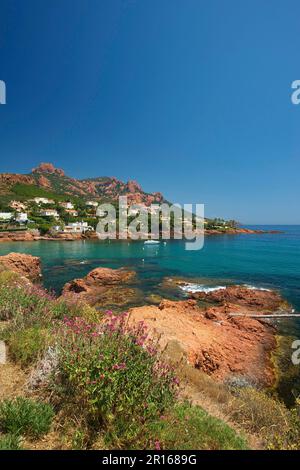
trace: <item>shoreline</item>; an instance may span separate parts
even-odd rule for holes
[[[62,233],[55,236],[37,234],[36,231],[31,232],[27,231],[21,232],[17,231],[15,232],[0,232],[0,243],[21,242],[50,241],[62,241],[99,240],[95,232],[89,232],[89,234]],[[279,230],[259,230],[240,228],[241,229],[229,230],[225,232],[214,230],[204,230],[204,236],[214,236],[237,235],[254,235],[277,234],[285,233]],[[125,240],[121,240],[117,239],[112,241],[123,241],[127,242],[134,241],[144,241],[142,240],[133,240],[129,238]],[[173,240],[172,237],[169,241]],[[164,242],[164,239],[160,240]],[[100,241],[106,241],[105,239]]]

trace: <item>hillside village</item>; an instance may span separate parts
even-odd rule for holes
[[[102,177],[79,180],[66,176],[63,170],[56,168],[51,163],[42,163],[28,175],[12,174],[0,174],[0,232],[10,232],[38,231],[39,235],[54,236],[68,234],[75,234],[82,235],[88,233],[92,235],[95,231],[98,220],[96,214],[99,204],[110,202],[116,207],[116,217],[118,220],[118,200],[120,196],[126,196],[130,207],[134,204],[144,204],[148,207],[168,202],[161,193],[146,193],[136,181],[129,181],[125,183],[113,177]],[[205,229],[220,232],[226,232],[237,228],[236,221],[226,221],[222,219],[205,219]],[[161,222],[164,217],[160,217]],[[132,216],[136,215],[132,212]]]
[[[36,197],[25,202],[15,200],[11,201],[9,205],[10,211],[4,211],[0,212],[0,223],[1,229],[11,230],[15,229],[23,230],[36,229],[41,230],[43,234],[51,231],[65,233],[82,233],[95,230],[96,220],[96,210],[99,203],[95,201],[86,201],[84,206],[79,207],[70,201],[63,201],[59,202],[45,197]]]

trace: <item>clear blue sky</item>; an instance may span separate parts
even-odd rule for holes
[[[147,192],[162,191],[169,200],[184,203],[206,203],[206,215],[235,218],[245,223],[300,223],[299,203],[300,199],[300,108],[291,104],[291,82],[300,78],[299,39],[300,1],[252,0],[119,0],[1,0],[0,15],[0,78],[7,84],[7,104],[0,107],[0,172],[26,172],[41,161],[50,161],[75,177],[110,175],[126,180],[137,179]]]

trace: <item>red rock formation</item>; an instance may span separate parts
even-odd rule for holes
[[[137,290],[124,286],[135,278],[135,272],[123,269],[97,268],[89,273],[85,278],[72,280],[65,285],[63,289],[62,296],[68,299],[73,298],[89,303],[91,305],[104,305],[117,303],[119,305],[124,305],[134,298],[138,295]]]
[[[37,168],[32,169],[32,173],[43,173],[56,174],[60,176],[65,176],[65,174],[63,170],[61,169],[55,168],[53,164],[51,163],[40,163]]]
[[[131,193],[141,192],[142,190],[141,186],[134,180],[129,180],[127,183],[127,190]]]
[[[4,242],[19,241],[17,242],[30,241],[35,241],[40,239],[40,235],[38,230],[30,230],[24,231],[26,230],[22,231],[16,231],[4,232],[0,232],[0,243]]]
[[[264,312],[271,311],[276,311],[282,307],[286,307],[287,305],[278,292],[266,290],[251,289],[244,286],[236,285],[234,286],[228,286],[227,288],[209,292],[208,293],[202,292],[191,294],[191,298],[213,302],[217,302],[225,306],[230,304],[237,305],[242,307],[245,306],[247,310],[256,311],[263,314]]]
[[[0,257],[0,265],[6,269],[16,272],[26,277],[31,280],[38,280],[41,276],[41,265],[40,258],[33,256],[25,254],[17,253],[12,253]]]
[[[51,184],[49,180],[43,175],[41,175],[40,177],[39,175],[38,182],[39,186],[47,188],[51,188]]]
[[[0,174],[0,185],[4,185],[11,186],[18,183],[25,184],[34,184],[34,180],[31,176],[15,174],[11,174],[3,173],[5,174]]]
[[[179,302],[165,300],[158,306],[147,306],[130,309],[130,322],[135,323],[143,320],[148,326],[151,336],[158,337],[162,350],[171,342],[176,342],[179,348],[190,364],[221,381],[231,375],[244,375],[255,380],[264,385],[271,385],[274,380],[274,374],[270,358],[270,354],[276,345],[273,327],[255,319],[247,318],[232,318],[225,313],[224,306],[217,307],[207,310],[201,309],[197,304],[196,300],[179,301]],[[235,311],[241,311],[241,306],[235,306]]]

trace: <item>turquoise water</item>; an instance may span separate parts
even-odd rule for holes
[[[241,235],[219,235],[206,237],[204,248],[199,251],[186,251],[183,241],[170,241],[165,245],[143,247],[143,242],[102,242],[98,241],[54,242],[16,242],[0,244],[0,255],[14,251],[33,254],[42,258],[44,281],[46,286],[59,292],[65,282],[76,277],[82,277],[95,267],[101,266],[114,267],[126,266],[137,270],[140,287],[147,293],[159,290],[159,284],[164,277],[177,276],[197,278],[202,285],[224,285],[234,283],[246,283],[254,286],[277,289],[300,311],[300,226],[272,227],[265,228],[284,230],[279,234]]]

